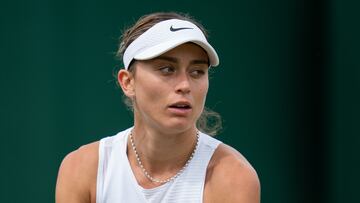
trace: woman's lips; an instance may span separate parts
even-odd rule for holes
[[[185,100],[181,100],[176,102],[168,106],[168,108],[171,114],[178,116],[186,116],[192,111],[192,107],[189,101]]]
[[[192,110],[193,109],[189,106],[185,107],[173,106],[169,106],[168,108],[170,112],[171,113],[178,116],[185,116],[189,114]]]

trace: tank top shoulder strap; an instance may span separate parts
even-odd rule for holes
[[[201,139],[203,140],[201,140],[204,146],[209,147],[213,149],[215,149],[219,146],[218,145],[222,143],[220,140],[215,139],[215,138],[208,135],[204,133],[201,133]]]
[[[96,201],[98,203],[105,203],[128,202],[146,202],[143,196],[136,187],[131,169],[130,169],[126,153],[126,148],[127,138],[131,128],[129,128],[113,136],[107,137],[100,140],[99,149],[98,171],[97,176]]]

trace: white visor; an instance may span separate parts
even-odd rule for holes
[[[188,21],[181,20],[175,19],[171,19],[160,22],[156,24],[141,35],[128,46],[123,56],[123,62],[126,70],[130,64],[133,59],[140,60],[145,60],[152,59],[180,45],[188,42],[192,42],[198,45],[204,49],[208,53],[209,61],[211,66],[217,66],[219,63],[219,59],[217,54],[213,47],[207,42],[206,38],[201,30],[194,24]]]

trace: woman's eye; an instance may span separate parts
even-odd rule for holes
[[[190,74],[194,77],[199,77],[205,74],[205,71],[203,70],[193,70],[193,72],[192,70]]]
[[[169,66],[164,66],[166,67],[163,67],[159,69],[161,72],[161,73],[166,74],[170,74],[176,71],[175,70],[173,67]]]

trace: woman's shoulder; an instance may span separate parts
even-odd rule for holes
[[[66,155],[61,164],[60,168],[65,167],[65,168],[69,167],[74,171],[80,170],[83,167],[87,167],[92,164],[97,163],[98,156],[99,146],[100,141],[96,141],[82,146]]]
[[[66,155],[61,164],[60,168],[60,172],[65,172],[70,169],[73,173],[78,171],[85,175],[82,171],[85,167],[86,168],[96,169],[98,164],[99,156],[99,151],[101,147],[106,148],[115,145],[119,144],[119,142],[126,142],[126,133],[132,128],[129,128],[118,133],[114,135],[105,137],[98,141],[93,142],[82,146]]]
[[[56,202],[69,202],[74,201],[87,202],[91,202],[90,198],[94,195],[94,187],[96,183],[97,169],[98,161],[98,157],[99,141],[84,145],[66,155],[61,164],[59,169],[56,187]]]
[[[211,159],[207,170],[205,191],[206,193],[205,199],[211,199],[211,202],[228,202],[244,202],[251,203],[260,202],[260,183],[257,174],[255,170],[242,154],[233,148],[225,144],[220,144],[215,151]]]

